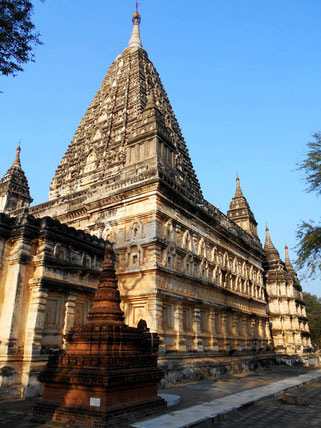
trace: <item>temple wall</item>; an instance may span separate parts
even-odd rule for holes
[[[103,255],[105,242],[65,226],[49,218],[38,220],[28,215],[21,218],[0,217],[0,264],[1,268],[0,287],[0,391],[23,396],[33,396],[41,393],[41,387],[37,379],[37,374],[47,360],[49,353],[65,347],[65,336],[72,326],[82,324],[86,322],[91,299],[97,286]]]
[[[271,333],[278,352],[302,353],[307,340],[305,336],[304,306],[298,303],[302,298],[302,293],[284,282],[268,280],[265,287],[263,264],[264,253],[256,241],[219,213],[207,221],[194,212],[196,208],[175,197],[175,193],[162,190],[158,183],[152,181],[150,184],[133,186],[124,190],[113,184],[94,186],[92,193],[87,194],[86,203],[81,201],[85,196],[79,195],[79,203],[72,204],[73,212],[68,206],[71,202],[68,197],[62,199],[58,205],[56,201],[34,208],[38,216],[48,211],[67,224],[108,240],[113,243],[117,254],[116,266],[124,313],[128,324],[135,327],[141,318],[145,319],[152,331],[158,332],[161,338],[160,353],[166,356],[166,353],[210,352],[214,355],[227,355],[231,353],[265,352],[273,347]]]
[[[172,199],[165,197],[154,183],[142,190],[129,192],[124,196],[106,198],[106,205],[93,201],[90,217],[82,211],[68,216],[68,224],[86,230],[113,243],[117,256],[117,273],[126,323],[135,327],[140,319],[145,319],[149,328],[160,335],[160,354],[162,358],[195,354],[215,357],[269,352],[274,348],[280,353],[301,353],[309,344],[309,331],[300,292],[284,282],[268,280],[266,290],[263,276],[262,255],[256,246],[244,245],[192,213]],[[21,279],[22,291],[17,294],[25,304],[19,313],[20,331],[9,312],[2,312],[8,323],[12,353],[2,347],[1,360],[2,374],[2,390],[9,389],[20,382],[20,394],[35,395],[40,393],[36,375],[51,352],[65,347],[65,336],[71,327],[85,323],[101,266],[102,248],[97,250],[98,240],[51,219],[45,220],[31,218],[29,222],[34,235],[25,239],[23,233],[13,241],[1,236],[0,264],[2,272],[1,278],[0,299],[7,299],[1,306],[13,314],[15,307],[19,307],[19,300],[15,302],[14,293],[6,291],[9,274]]]
[[[117,198],[117,203],[111,204],[112,198],[105,200],[110,203],[91,211],[91,218],[81,216],[67,220],[69,224],[88,231],[113,243],[117,254],[117,272],[123,307],[128,325],[136,326],[141,317],[146,320],[151,330],[160,333],[162,342],[159,350],[163,353],[170,351],[208,351],[224,353],[257,349],[262,351],[271,347],[271,341],[268,317],[266,311],[266,302],[262,263],[259,252],[245,249],[218,233],[215,229],[170,200],[163,197],[155,185],[145,186],[145,191],[133,192],[127,197]]]

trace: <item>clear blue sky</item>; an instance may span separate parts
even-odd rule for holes
[[[305,193],[302,174],[296,171],[296,163],[303,159],[311,134],[321,130],[321,24],[321,0],[255,0],[151,1],[141,0],[140,12],[142,16],[141,34],[143,44],[159,73],[180,124],[205,197],[225,213],[235,190],[235,178],[238,171],[242,187],[259,224],[259,234],[264,243],[264,229],[267,221],[272,239],[283,258],[285,240],[294,260],[295,230],[301,219],[319,218],[320,202],[315,195]],[[28,178],[35,204],[48,200],[48,190],[55,171],[85,111],[98,88],[109,66],[127,45],[131,32],[131,19],[135,6],[135,1],[73,0],[48,0],[44,3],[34,0],[35,12],[33,18],[44,44],[36,49],[36,62],[25,65],[25,71],[14,78],[0,77],[0,88],[4,93],[0,94],[1,142],[0,176],[11,166],[18,141],[22,141],[22,165]],[[304,290],[321,296],[321,281],[302,281]]]

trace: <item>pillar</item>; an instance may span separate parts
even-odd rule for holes
[[[257,349],[258,345],[257,328],[256,324],[256,320],[255,318],[251,318],[250,323],[251,334],[252,338],[253,348]]]
[[[149,298],[147,307],[149,324],[148,325],[151,332],[157,332],[159,337],[160,342],[159,347],[159,354],[163,354],[165,351],[163,324],[162,322],[163,318],[162,310],[163,306],[160,296],[154,295]]]
[[[241,323],[242,327],[242,333],[244,344],[244,349],[247,349],[248,347],[249,332],[248,331],[248,320],[247,315],[242,315]]]
[[[271,332],[272,323],[268,320],[266,320],[265,328],[265,332],[267,340],[267,344],[269,347],[273,347],[273,344]]]
[[[238,330],[239,320],[238,315],[234,314],[232,317],[232,325],[233,343],[233,349],[237,350],[239,346],[238,340],[239,338]]]
[[[0,315],[0,351],[1,359],[5,360],[8,355],[15,355],[23,345],[21,338],[21,332],[25,327],[25,319],[27,315],[26,310],[26,303],[28,300],[28,290],[27,285],[28,279],[27,270],[27,266],[30,261],[30,257],[31,245],[23,240],[23,238],[18,238],[10,254],[8,250],[6,272],[2,273],[1,282],[3,300],[2,303],[2,309]]]
[[[37,373],[41,368],[45,359],[47,358],[41,355],[41,350],[45,319],[45,315],[48,292],[39,284],[31,284],[30,289],[31,295],[26,326],[26,334],[24,350],[24,358],[21,383],[21,396],[27,397],[40,395],[42,391],[40,383],[37,378]]]
[[[69,294],[66,299],[65,304],[65,315],[64,319],[63,336],[64,336],[63,343],[63,348],[67,348],[67,342],[65,336],[74,325],[75,310],[77,294],[75,293],[69,293]]]
[[[222,330],[223,342],[224,350],[228,350],[229,348],[229,341],[227,337],[228,335],[227,317],[227,314],[222,312],[221,317]]]
[[[201,337],[201,333],[200,314],[200,308],[196,305],[193,310],[193,322],[194,342],[194,350],[198,351],[202,351],[204,350],[203,341]]]
[[[176,333],[175,347],[177,351],[186,351],[185,338],[184,323],[183,306],[181,301],[178,301],[175,306],[174,317],[174,326]]]
[[[210,309],[209,316],[209,324],[210,338],[209,347],[210,345],[210,350],[215,351],[219,350],[218,349],[217,341],[216,336],[216,320],[215,309],[211,307]]]
[[[265,338],[265,320],[261,318],[260,318],[258,322],[258,333],[260,341],[260,346],[264,348],[265,346],[266,339]]]

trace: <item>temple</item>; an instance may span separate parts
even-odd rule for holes
[[[252,358],[272,358],[276,355],[294,355],[303,361],[311,351],[308,323],[300,285],[287,254],[284,264],[267,233],[264,249],[257,235],[257,223],[237,179],[236,191],[226,215],[205,200],[190,158],[187,146],[160,78],[141,41],[140,32],[141,18],[137,10],[132,18],[133,28],[128,46],[114,61],[80,123],[51,183],[49,201],[32,207],[28,184],[20,164],[20,147],[14,163],[0,183],[0,206],[3,213],[0,217],[0,321],[2,328],[0,334],[1,389],[8,391],[13,390],[24,396],[39,394],[41,390],[36,375],[50,353],[67,346],[65,336],[71,327],[85,324],[101,268],[104,246],[107,240],[112,244],[117,256],[116,268],[122,308],[126,324],[134,328],[141,319],[146,320],[148,328],[160,336],[159,363],[165,371],[165,379],[179,380],[186,377],[186,364],[190,372],[212,373],[214,368],[225,364],[244,367]]]

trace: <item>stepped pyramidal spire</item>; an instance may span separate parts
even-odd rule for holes
[[[128,45],[121,55],[119,55],[110,67],[100,87],[85,114],[56,172],[51,185],[49,196],[51,200],[78,192],[90,192],[91,199],[99,196],[94,189],[105,184],[117,183],[119,189],[131,184],[154,178],[163,181],[194,201],[203,201],[203,196],[181,130],[159,76],[147,53],[142,47],[140,32],[141,18],[137,7],[132,19],[133,26],[132,35]]]
[[[236,182],[236,187],[235,196],[233,197],[228,210],[227,215],[230,219],[234,220],[237,224],[247,232],[251,234],[252,236],[257,237],[257,223],[254,216],[253,212],[251,210],[246,198],[244,196],[240,186],[240,180],[237,175]]]

